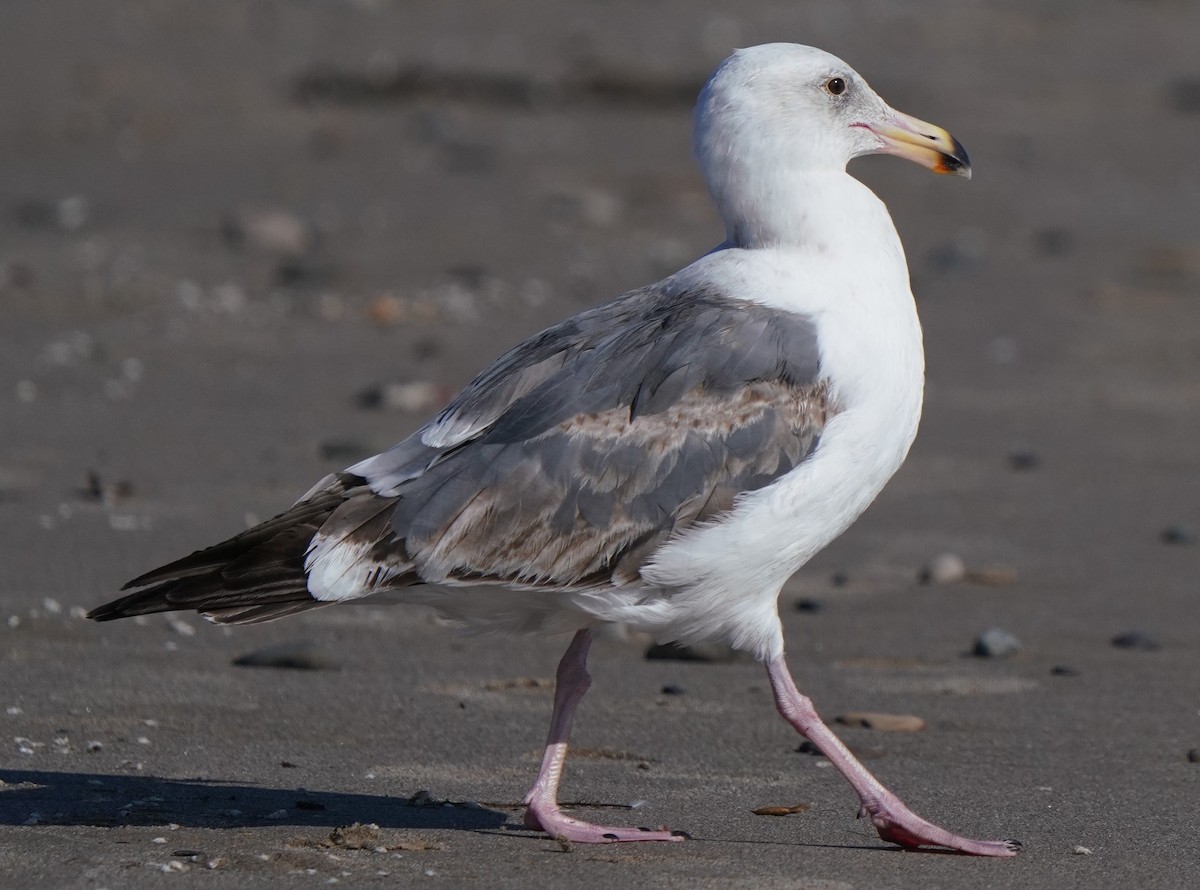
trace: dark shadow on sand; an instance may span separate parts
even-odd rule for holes
[[[404,797],[268,788],[201,779],[183,780],[139,776],[0,769],[0,825],[74,825],[97,826],[176,824],[189,827],[222,828],[282,825],[335,827],[356,822],[375,823],[385,828],[478,830],[495,829],[509,821],[509,814],[472,805],[414,802]]]

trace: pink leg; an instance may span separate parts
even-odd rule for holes
[[[895,795],[883,786],[853,755],[821,720],[809,700],[798,691],[782,656],[768,663],[768,672],[779,712],[797,731],[813,743],[851,784],[861,800],[860,817],[869,815],[881,838],[907,848],[931,845],[944,847],[970,854],[989,856],[1015,856],[1021,845],[1019,841],[981,841],[958,836],[917,816]]]
[[[590,686],[590,677],[586,669],[586,660],[593,633],[587,629],[577,632],[558,666],[552,720],[543,761],[535,784],[525,799],[527,806],[524,822],[527,827],[547,832],[553,837],[581,843],[609,843],[623,841],[678,841],[684,838],[669,831],[610,827],[592,824],[566,816],[560,811],[557,801],[558,788],[567,752],[567,743],[575,709]]]

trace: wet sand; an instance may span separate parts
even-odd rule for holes
[[[1185,2],[997,5],[856,3],[824,8],[753,2],[717,14],[688,4],[501,3],[109,4],[21,0],[0,11],[0,527],[0,654],[0,883],[16,887],[158,887],[164,879],[209,887],[349,885],[771,887],[1186,887],[1196,880],[1200,741],[1200,544],[1200,220],[1198,7]],[[218,629],[186,613],[98,626],[80,617],[131,577],[279,511],[322,475],[407,434],[488,360],[541,326],[676,269],[722,236],[689,154],[690,96],[730,47],[774,40],[814,43],[843,56],[895,107],[948,127],[971,151],[975,180],[949,180],[883,157],[852,166],[889,203],[906,245],[926,333],[928,380],[924,426],[907,464],[863,520],[788,584],[781,601],[793,673],[825,716],[870,710],[923,718],[919,733],[839,727],[839,734],[919,813],[960,833],[1024,840],[1024,854],[1006,862],[897,851],[854,818],[854,794],[775,715],[764,671],[752,661],[647,661],[645,640],[603,639],[593,651],[594,686],[578,717],[563,795],[589,818],[686,829],[687,844],[568,848],[520,827],[519,803],[537,769],[562,639],[464,638],[419,611],[358,605],[253,628]],[[990,626],[1015,634],[1022,649],[1007,659],[971,656],[976,637]],[[946,552],[962,560],[965,578],[923,584],[920,572]],[[298,667],[242,667],[234,660],[275,645]],[[753,808],[808,805],[786,818],[752,814]],[[356,822],[379,826],[363,835],[330,834]]]

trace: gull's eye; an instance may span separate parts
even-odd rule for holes
[[[840,96],[847,90],[847,83],[843,78],[837,77],[833,77],[826,81],[824,88],[831,96]]]

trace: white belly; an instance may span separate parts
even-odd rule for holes
[[[756,255],[753,274],[764,302],[812,315],[818,324],[822,376],[830,380],[838,412],[827,424],[816,451],[797,468],[768,487],[745,495],[719,524],[693,530],[664,547],[641,573],[645,582],[662,593],[633,602],[627,596],[585,595],[579,599],[595,614],[632,624],[664,638],[723,639],[764,659],[781,655],[783,646],[776,601],[783,583],[798,569],[845,530],[873,500],[902,463],[916,434],[922,403],[924,368],[921,330],[897,242],[898,265],[846,279],[820,280],[820,264],[804,257],[808,288],[778,292],[771,286],[796,279],[787,272],[788,256],[782,256],[777,270]],[[844,264],[830,264],[831,276],[843,274]]]

